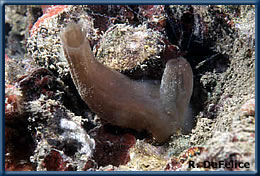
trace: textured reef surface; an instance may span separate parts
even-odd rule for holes
[[[6,5],[5,11],[5,169],[9,171],[196,171],[222,170],[231,171],[255,170],[255,7],[250,5],[211,5],[207,6],[187,5],[80,5],[73,6],[65,5],[24,5],[12,6]],[[112,70],[112,74],[95,67],[87,68],[85,62],[79,63],[75,73],[71,67],[62,39],[62,35],[66,28],[73,23],[80,23],[85,37],[80,38],[72,33],[68,33],[68,37],[80,41],[88,41],[91,57],[100,67]],[[184,108],[187,112],[173,119],[178,122],[185,118],[185,126],[170,130],[171,137],[156,138],[157,135],[171,127],[169,119],[165,120],[165,112],[174,113],[179,109],[181,100],[187,83],[187,75],[192,75],[193,86],[189,106]],[[193,74],[189,74],[182,68],[169,74],[169,64],[173,59],[184,58]],[[229,167],[203,167],[203,163],[208,162],[248,162],[251,167],[243,168],[237,166]],[[86,85],[79,86],[75,74],[86,74]],[[83,97],[81,88],[87,88],[88,96]],[[192,160],[198,167],[188,167]],[[168,110],[158,115],[164,107]],[[131,99],[131,93],[136,93],[135,97]],[[84,51],[78,51],[75,56]]]

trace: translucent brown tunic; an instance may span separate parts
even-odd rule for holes
[[[109,68],[96,61],[91,50],[88,40],[80,24],[70,24],[63,32],[61,36],[62,39],[65,56],[69,64],[71,75],[82,99],[87,103],[91,110],[97,114],[100,118],[108,123],[138,130],[145,129],[152,133],[156,141],[161,142],[166,141],[171,134],[176,133],[178,129],[185,129],[189,123],[190,117],[187,112],[193,87],[193,74],[189,63],[183,58],[174,58],[167,61],[161,83],[161,85],[156,86],[145,82],[133,81],[124,75]]]

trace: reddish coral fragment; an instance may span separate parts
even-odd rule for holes
[[[105,166],[111,164],[114,166],[125,165],[130,160],[129,149],[135,144],[136,140],[134,136],[130,134],[112,134],[104,129],[105,128],[101,128],[97,133],[96,138],[95,136],[96,146],[94,156],[95,161],[97,162],[99,166]]]
[[[88,160],[90,161],[87,161],[83,170],[86,171],[93,169],[95,169],[96,165],[96,163],[92,160]]]
[[[30,32],[32,36],[33,35],[34,35],[42,22],[43,22],[47,19],[62,12],[63,12],[63,10],[69,6],[66,5],[53,5],[53,6],[47,9],[47,11],[45,8],[46,11],[43,16],[39,18],[32,28]]]
[[[62,157],[59,152],[52,150],[49,155],[45,157],[44,162],[45,168],[46,166],[47,171],[64,171],[66,168],[66,163],[64,162]]]
[[[6,63],[9,59],[8,55],[6,53],[5,55],[5,61]]]

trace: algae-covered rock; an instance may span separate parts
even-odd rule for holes
[[[148,28],[146,24],[135,27],[129,25],[121,24],[117,24],[108,29],[99,42],[98,47],[96,53],[96,59],[103,64],[115,70],[122,72],[126,72],[130,74],[135,74],[132,72],[141,72],[144,77],[145,73],[143,72],[149,72],[149,69],[156,68],[157,66],[157,69],[162,67],[161,55],[164,50],[165,46],[162,34],[158,32]]]

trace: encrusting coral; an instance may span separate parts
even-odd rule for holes
[[[151,132],[157,142],[165,142],[171,134],[178,132],[180,130],[189,130],[190,126],[190,118],[189,103],[193,88],[193,75],[192,70],[188,62],[183,58],[172,55],[172,58],[168,59],[166,65],[160,85],[153,85],[144,81],[134,81],[120,73],[109,68],[96,61],[91,50],[88,39],[85,37],[86,33],[82,28],[81,24],[71,23],[64,31],[61,35],[63,46],[65,56],[69,64],[72,77],[75,84],[83,100],[87,103],[91,110],[97,114],[102,120],[108,123],[119,126],[139,130],[145,129]]]

